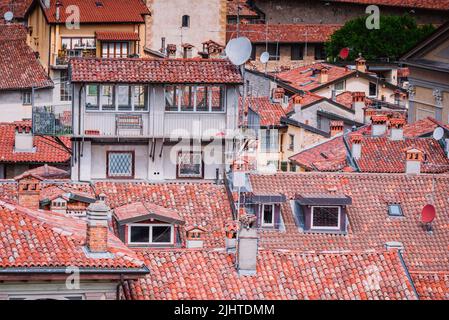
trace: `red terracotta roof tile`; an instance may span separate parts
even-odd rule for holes
[[[346,68],[323,63],[316,63],[311,65],[301,67],[278,73],[276,76],[281,80],[286,82],[290,85],[300,90],[308,91],[313,90],[325,84],[319,83],[319,71],[323,68],[328,68],[328,80],[326,83],[332,82],[349,75],[357,72]]]
[[[29,170],[25,171],[21,176],[23,176],[28,175],[35,175],[39,177],[43,180],[48,179],[66,179],[70,178],[70,174],[68,171],[51,166],[50,166],[46,164],[45,165]],[[14,179],[19,181],[20,177],[20,176],[18,176]]]
[[[33,87],[53,87],[53,83],[47,74],[32,50],[26,43],[26,35],[23,27],[15,25],[0,25],[0,55],[3,59],[0,59],[0,90],[13,90],[30,89]]]
[[[119,32],[101,31],[97,31],[96,34],[96,39],[100,41],[140,41],[139,34],[135,32]]]
[[[138,201],[118,207],[114,208],[114,215],[118,222],[135,218],[144,217],[151,215],[155,217],[155,219],[167,219],[168,221],[172,221],[177,224],[183,224],[184,222],[183,218],[179,215],[177,211],[160,206],[153,203],[147,202]]]
[[[440,10],[449,10],[449,0],[436,0],[438,1],[432,0],[332,0],[330,1],[339,2],[355,3],[357,4],[368,5],[372,4],[377,5],[381,5],[399,7],[418,8]]]
[[[49,23],[66,23],[71,14],[71,10],[67,10],[67,7],[74,5],[78,7],[80,12],[80,23],[119,23],[117,22],[141,23],[145,22],[144,16],[151,14],[142,0],[100,0],[96,1],[84,0],[59,0],[61,4],[60,10],[60,17],[58,21],[56,18],[56,3],[58,0],[50,0],[50,5],[49,9],[44,9],[44,11],[46,18]]]
[[[43,181],[41,184],[40,201],[45,200],[51,201],[59,197],[62,197],[68,200],[67,195],[70,194],[77,195],[77,196],[91,199],[95,199],[96,195],[92,187],[89,183],[77,183],[68,181],[66,182],[53,182]]]
[[[0,0],[0,23],[4,22],[4,14],[9,11],[13,12],[14,18],[15,19],[23,19],[27,10],[33,1],[34,0]]]
[[[276,103],[271,101],[270,97],[248,97],[246,101],[246,108],[250,107],[249,108],[260,116],[260,126],[275,126],[280,125],[280,119],[286,116],[285,111],[280,103]]]
[[[71,82],[116,82],[139,83],[205,83],[216,84],[220,83],[239,84],[243,81],[240,73],[236,67],[226,60],[218,59],[135,59],[131,58],[125,59],[98,59],[71,59],[70,63],[70,67],[72,75]]]
[[[86,237],[86,222],[79,219],[69,217],[65,215],[53,212],[32,210],[0,201],[0,232],[3,236],[0,239],[0,269],[15,268],[60,267],[76,266],[80,268],[98,268],[98,273],[103,269],[119,269],[123,268],[140,269],[143,265],[141,260],[116,237],[109,232],[108,245],[109,252],[114,256],[101,258],[92,258],[87,256],[84,250]]]
[[[193,225],[205,227],[208,231],[205,235],[205,247],[224,247],[224,226],[226,222],[232,218],[230,203],[223,185],[217,185],[209,183],[146,183],[95,182],[96,194],[104,193],[106,196],[106,201],[112,209],[128,204],[143,201],[175,211],[184,219],[186,227]]]
[[[449,238],[447,202],[449,198],[449,175],[417,175],[413,176],[401,174],[327,173],[278,173],[274,175],[262,175],[252,174],[249,178],[254,192],[262,192],[281,193],[291,200],[298,194],[307,193],[331,193],[344,194],[352,198],[352,204],[347,206],[349,226],[347,235],[303,232],[297,224],[289,200],[282,205],[281,212],[285,230],[281,231],[264,230],[260,232],[260,248],[298,249],[299,245],[302,252],[341,251],[360,251],[383,248],[387,242],[398,241],[404,245],[404,257],[407,267],[412,271],[449,271],[449,253],[447,249]],[[433,234],[426,232],[421,222],[421,209],[432,200],[437,212],[437,216],[432,224]],[[401,204],[404,217],[388,217],[388,206],[391,202]]]
[[[293,96],[292,97],[289,102],[289,106],[287,108],[286,113],[289,113],[294,111],[294,107],[295,97],[301,103],[299,103],[301,107],[302,108],[306,107],[321,101],[325,99],[324,97],[318,95],[307,91],[302,95],[297,94]]]
[[[253,43],[265,43],[266,41],[270,42],[289,43],[305,42],[312,43],[322,43],[328,41],[333,33],[341,28],[343,25],[329,24],[250,24],[240,24],[239,26],[240,36],[245,36]],[[226,32],[227,36],[227,41],[236,37],[237,31],[237,24],[228,24]]]
[[[434,273],[416,272],[412,272],[411,275],[413,281],[420,299],[423,300],[449,300],[449,273]]]
[[[211,250],[142,250],[137,252],[152,273],[136,281],[127,281],[124,286],[124,294],[126,299],[179,300],[189,299],[200,300],[208,299],[239,300],[288,300],[311,299],[327,300],[334,299],[417,299],[396,252],[339,254],[303,254],[291,251],[281,252],[270,250],[259,250],[256,276],[239,276],[235,268],[234,256],[223,251]],[[373,286],[373,280],[379,280]]]
[[[0,135],[2,138],[0,141],[0,162],[21,163],[65,163],[69,161],[71,155],[65,149],[54,141],[44,138],[46,137],[35,136],[34,139],[35,152],[15,152],[14,148],[15,142],[15,131],[16,125],[20,122],[14,123],[0,123]],[[60,137],[67,147],[71,146],[70,137]],[[28,125],[31,126],[31,121],[27,121]]]

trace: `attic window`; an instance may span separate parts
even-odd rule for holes
[[[400,204],[392,204],[388,205],[388,215],[394,217],[399,217],[403,216],[403,212]]]
[[[321,229],[336,230],[340,229],[340,212],[341,208],[338,206],[313,206],[311,212],[312,213],[311,220],[311,229]]]
[[[182,27],[187,28],[191,27],[190,26],[190,16],[188,15],[183,15],[182,18]]]

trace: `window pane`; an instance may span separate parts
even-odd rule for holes
[[[324,207],[314,207],[313,210],[313,227],[321,227],[332,228],[330,227],[337,228],[338,226],[339,212],[339,208],[335,207],[330,208]]]
[[[155,243],[171,243],[171,227],[169,226],[153,226],[152,229],[152,242]]]
[[[86,89],[86,110],[97,110],[99,109],[98,100],[98,85],[88,85]]]
[[[370,82],[369,87],[369,96],[377,96],[377,85],[374,83]]]
[[[213,112],[220,112],[224,110],[224,105],[223,101],[224,95],[224,87],[222,86],[213,86],[209,88],[210,92],[211,100],[211,108]]]
[[[193,111],[193,104],[194,106],[193,97],[193,87],[189,86],[182,86],[181,97],[181,111]]]
[[[273,212],[273,206],[271,205],[264,205],[263,223],[264,224],[273,224],[273,217],[274,219]]]
[[[279,45],[275,43],[271,43],[269,44],[268,45],[268,51],[270,56],[269,60],[278,60],[279,56]]]
[[[302,44],[292,44],[291,47],[291,60],[302,60],[303,58],[303,56],[304,48]]]
[[[122,43],[121,46],[121,50],[120,57],[125,58],[128,56],[128,43]]]
[[[128,178],[133,176],[133,157],[132,153],[126,152],[116,152],[108,154],[108,177],[124,177]]]
[[[107,58],[108,56],[108,45],[107,43],[103,43],[102,46],[102,56],[103,58]]]
[[[165,105],[166,103],[165,110],[168,111],[178,111],[176,95],[175,86],[166,86],[165,89]]]
[[[62,69],[60,76],[60,100],[63,101],[71,101],[71,88],[68,77],[68,72],[63,70]]]
[[[342,81],[335,84],[335,90],[338,91],[344,91],[345,89],[345,81]]]
[[[207,111],[209,110],[208,105],[208,96],[207,87],[203,86],[198,86],[196,89],[196,110],[199,111]]]
[[[102,110],[115,110],[113,89],[114,89],[112,85],[105,85],[101,86],[101,98]]]
[[[62,48],[65,49],[72,49],[71,46],[71,39],[69,38],[62,38]]]
[[[131,110],[131,97],[130,93],[131,87],[129,86],[119,86],[117,87],[118,109],[121,111],[127,111]]]
[[[143,111],[148,110],[147,108],[148,104],[148,100],[147,95],[148,87],[144,86],[134,86],[134,110],[137,111]]]
[[[130,229],[130,242],[135,243],[148,243],[149,241],[149,227],[147,226],[131,226]]]
[[[201,153],[192,153],[189,152],[185,153],[180,153],[178,157],[178,177],[193,177],[202,178],[202,158]]]

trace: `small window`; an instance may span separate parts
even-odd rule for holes
[[[190,26],[190,16],[188,15],[183,15],[182,18],[182,27],[187,28],[191,27]]]
[[[131,87],[129,86],[117,86],[117,90],[118,108],[119,111],[129,111],[132,109],[131,102]]]
[[[202,154],[199,152],[180,152],[178,155],[177,174],[178,178],[203,178],[203,169]]]
[[[68,76],[68,72],[66,70],[62,70],[60,74],[60,101],[71,101],[72,97],[71,91],[71,87]]]
[[[290,163],[290,171],[292,172],[296,172],[297,170],[297,168],[296,164],[295,164],[291,162]]]
[[[129,152],[109,151],[107,154],[107,174],[108,178],[134,178],[134,152]]]
[[[129,234],[129,238],[128,243],[133,244],[173,244],[173,225],[168,225],[154,224],[156,225],[148,224],[134,224],[129,226],[128,232]]]
[[[304,46],[301,44],[292,44],[291,47],[291,60],[303,60],[304,52]]]
[[[86,110],[99,110],[99,85],[87,85],[86,92]]]
[[[403,216],[403,214],[402,210],[401,205],[397,204],[392,204],[388,206],[388,212],[389,216],[398,217]]]
[[[340,230],[340,207],[312,207],[312,219],[311,229],[319,229]]]
[[[196,111],[208,111],[208,88],[205,86],[197,86],[196,89],[195,93],[196,95]]]
[[[324,44],[315,44],[315,60],[325,60],[326,58],[326,54]]]
[[[377,95],[377,84],[375,83],[370,82],[369,85],[369,96],[372,97],[376,97]]]
[[[283,161],[281,162],[281,166],[280,168],[282,172],[287,172],[288,170],[288,161]]]
[[[345,90],[345,81],[341,81],[336,83],[335,82],[334,89],[335,91],[340,92]]]
[[[24,91],[26,92],[22,92],[22,104],[25,105],[31,105],[32,101],[32,92],[30,91]]]
[[[275,205],[273,204],[264,204],[262,210],[262,227],[273,227],[274,225],[274,219]]]
[[[279,51],[279,44],[275,43],[269,43],[267,47],[268,47],[269,56],[270,54],[269,60],[279,60],[280,56]]]
[[[148,87],[146,86],[141,85],[138,85],[134,86],[134,111],[147,111],[148,109]]]
[[[289,146],[288,148],[290,151],[294,151],[295,137],[293,134],[289,134]]]
[[[114,96],[114,87],[111,85],[103,85],[99,88],[101,88],[101,94],[100,98],[101,104],[101,109],[105,111],[114,111],[115,109]]]

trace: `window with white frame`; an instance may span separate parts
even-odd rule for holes
[[[107,178],[134,178],[134,153],[130,151],[108,151],[107,154]]]
[[[60,101],[71,101],[72,99],[71,85],[70,84],[67,70],[61,70],[60,77]]]
[[[128,112],[132,111],[139,112],[148,111],[148,86],[142,85],[108,85],[90,84],[86,86],[85,95],[85,101],[86,111],[111,111]]]
[[[22,92],[22,104],[25,105],[31,105],[32,103],[32,92],[30,91],[26,91]]]
[[[174,243],[174,235],[173,226],[168,224],[132,224],[128,226],[128,244],[146,245],[157,244],[161,245]]]
[[[262,216],[261,223],[262,227],[273,227],[275,223],[274,224],[275,209],[275,205],[273,204],[263,204],[262,207]]]
[[[202,152],[181,152],[178,154],[177,173],[177,178],[203,178],[203,169]]]
[[[318,229],[339,230],[340,228],[340,219],[341,221],[340,214],[341,208],[337,206],[314,206],[311,210],[311,229]]]
[[[129,43],[127,42],[103,42],[102,45],[102,57],[105,58],[124,58],[128,57],[129,53]]]
[[[224,112],[224,86],[190,85],[167,85],[165,88],[165,110],[169,112]]]
[[[294,139],[296,137],[292,134],[289,134],[289,143],[288,148],[290,151],[294,151],[294,147],[295,141]]]
[[[346,81],[342,80],[344,81],[342,81],[335,83],[334,88],[334,89],[336,92],[340,92],[345,91],[346,85]]]

